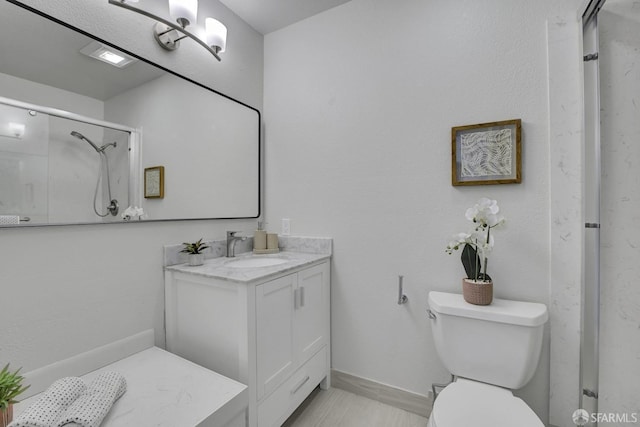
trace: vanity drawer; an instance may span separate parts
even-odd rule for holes
[[[294,373],[269,396],[258,405],[258,427],[269,427],[280,426],[286,419],[296,409],[327,374],[327,347],[324,346],[307,362]]]

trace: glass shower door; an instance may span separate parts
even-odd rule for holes
[[[582,405],[596,422],[586,425],[640,425],[640,310],[640,53],[640,9],[634,0],[594,0],[593,13],[584,28],[585,55],[597,53],[597,57],[585,57],[584,75],[585,81],[585,232],[582,342],[581,357]]]
[[[590,414],[598,413],[599,374],[600,275],[600,160],[600,134],[598,32],[598,18],[595,14],[585,23],[583,40],[584,52],[584,80],[585,84],[584,97],[585,106],[584,189],[584,238],[582,304],[582,317],[580,363],[580,407]],[[596,422],[585,424],[587,426],[597,426]]]
[[[121,214],[132,202],[132,190],[136,188],[138,164],[130,161],[132,154],[131,131],[111,127],[108,122],[97,121],[74,114],[0,97],[0,177],[0,226],[113,222],[122,220]]]
[[[10,224],[20,221],[24,223],[46,223],[48,219],[48,184],[49,116],[45,114],[8,105],[0,104],[0,224]]]

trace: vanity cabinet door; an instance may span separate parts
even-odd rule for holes
[[[295,317],[295,347],[298,363],[303,364],[317,353],[328,341],[328,319],[329,313],[328,309],[329,297],[329,271],[328,262],[302,271],[298,273],[298,281]]]
[[[294,299],[297,283],[297,274],[293,274],[256,286],[257,383],[257,395],[258,399],[268,394],[288,378],[295,371],[294,332]]]

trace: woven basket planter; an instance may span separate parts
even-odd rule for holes
[[[12,422],[13,416],[13,405],[11,404],[6,408],[8,409],[4,410],[0,409],[0,427],[4,427],[8,426],[8,424]]]
[[[465,301],[471,304],[478,305],[490,305],[493,298],[493,284],[491,281],[487,282],[483,281],[473,281],[475,280],[465,278],[463,281],[463,296]]]

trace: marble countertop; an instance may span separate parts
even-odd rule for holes
[[[257,255],[250,252],[241,254],[231,258],[223,257],[208,259],[200,266],[190,266],[186,264],[181,264],[165,267],[166,270],[176,272],[186,273],[205,277],[222,279],[235,282],[246,283],[265,279],[295,270],[301,267],[311,265],[330,258],[331,254],[306,253],[285,251],[275,254],[261,255]],[[248,259],[250,258],[276,258],[284,260],[286,262],[277,265],[262,267],[248,267],[241,268],[233,267],[228,264],[238,260]]]
[[[248,390],[246,386],[156,347],[152,347],[83,376],[86,383],[90,383],[93,378],[104,371],[116,371],[123,374],[127,382],[127,391],[113,406],[101,425],[106,427],[161,426],[173,427],[177,426],[216,425],[224,425],[248,406]],[[36,395],[14,406],[16,416],[38,399],[40,395]]]

